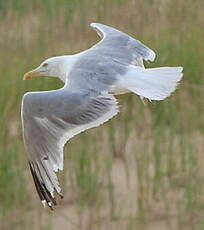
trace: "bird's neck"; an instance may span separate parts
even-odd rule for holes
[[[68,55],[62,56],[62,61],[60,71],[59,77],[62,81],[66,83],[70,72],[77,60],[78,56],[78,54],[73,54],[75,55]]]

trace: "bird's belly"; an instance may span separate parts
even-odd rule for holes
[[[109,91],[109,93],[111,93],[115,95],[125,94],[130,92],[128,89],[117,86],[112,86]]]

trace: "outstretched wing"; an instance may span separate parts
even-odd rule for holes
[[[56,204],[54,193],[55,192],[61,196],[61,189],[55,172],[63,169],[63,145],[73,136],[87,129],[95,127],[107,121],[119,112],[116,100],[113,96],[105,93],[99,94],[90,91],[72,92],[63,87],[63,89],[43,92],[34,92],[25,94],[22,103],[22,119],[24,135],[24,141],[27,149],[30,167],[36,188],[43,205],[47,203],[50,208]]]
[[[98,23],[91,23],[90,26],[94,28],[102,39],[99,43],[92,47],[92,49],[98,49],[96,50],[102,54],[100,55],[105,55],[111,57],[120,61],[123,63],[130,64],[138,65],[139,66],[143,66],[143,59],[147,61],[150,60],[150,61],[154,61],[156,55],[155,55],[154,51],[149,48],[143,44],[139,41],[124,33],[109,26]]]

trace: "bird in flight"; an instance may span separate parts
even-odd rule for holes
[[[28,157],[31,173],[39,196],[44,206],[48,206],[52,209],[56,202],[56,194],[62,197],[61,190],[56,173],[59,170],[63,170],[63,148],[66,142],[74,136],[88,129],[99,126],[116,115],[119,111],[115,95],[133,92],[142,98],[146,98],[150,100],[162,100],[169,96],[175,90],[178,83],[182,77],[182,67],[173,67],[145,68],[142,60],[149,61],[154,61],[156,55],[152,50],[139,41],[124,33],[109,26],[98,23],[92,23],[91,25],[96,31],[102,39],[97,44],[86,50],[77,54],[52,57],[44,61],[35,69],[25,74],[23,79],[30,79],[34,77],[41,76],[57,77],[64,82],[64,87],[56,90],[39,92],[29,92],[23,95],[21,112],[24,141]]]

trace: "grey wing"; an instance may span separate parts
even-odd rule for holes
[[[118,113],[118,108],[116,100],[112,95],[106,94],[97,94],[93,92],[84,91],[82,92],[70,92],[64,88],[59,90],[43,92],[34,92],[25,94],[22,101],[22,120],[25,145],[28,153],[29,163],[31,171],[38,194],[43,204],[47,203],[50,208],[56,204],[54,193],[55,192],[61,196],[61,189],[55,172],[63,169],[63,146],[73,136],[87,129],[98,126],[111,118]]]
[[[95,49],[103,55],[109,56],[118,60],[122,62],[122,63],[138,65],[139,66],[143,66],[143,59],[147,61],[150,60],[150,61],[154,61],[155,57],[156,56],[154,51],[149,48],[139,41],[124,33],[109,26],[98,23],[91,23],[90,26],[94,28],[102,39],[99,43],[92,47],[92,49]]]

